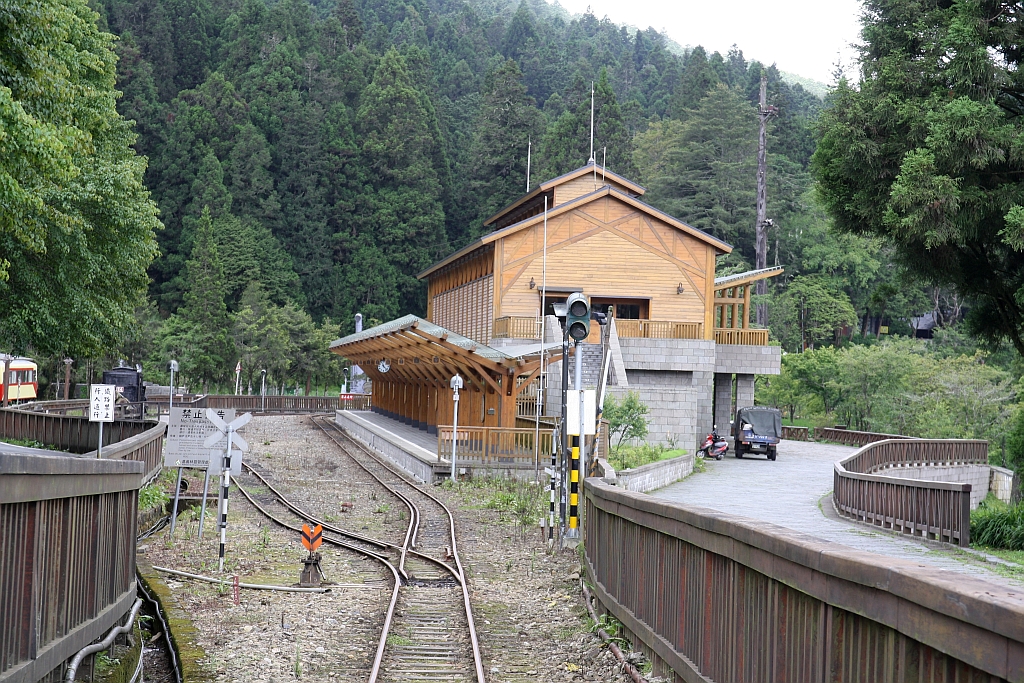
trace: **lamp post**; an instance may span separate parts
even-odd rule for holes
[[[236,364],[235,372],[236,374],[235,395],[240,395],[240,375],[242,368],[241,364],[239,360]]]
[[[266,412],[265,407],[265,399],[266,395],[265,388],[265,381],[267,372],[265,369],[261,371],[261,412]]]
[[[178,467],[177,477],[174,496],[174,501],[172,509],[170,535],[173,543],[174,534],[179,506],[180,492],[183,471],[183,467]],[[168,422],[168,429],[170,429],[171,421],[171,414],[173,405],[174,387],[174,373],[179,370],[179,365],[177,361],[173,359],[169,361],[168,367],[170,372],[169,395]]]
[[[456,476],[457,426],[458,421],[459,391],[464,385],[463,380],[459,374],[455,374],[450,381],[450,385],[453,391],[454,412],[453,417],[452,451],[451,464],[451,481],[456,482]]]

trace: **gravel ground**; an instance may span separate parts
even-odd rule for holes
[[[499,510],[484,507],[501,485],[477,482],[454,489],[435,488],[455,513],[460,553],[470,580],[472,604],[488,680],[494,683],[529,681],[629,681],[616,669],[613,657],[586,628],[585,611],[578,584],[579,561],[571,551],[547,555],[537,527],[525,534]],[[327,595],[242,590],[236,606],[231,587],[166,577],[180,606],[192,615],[208,658],[207,666],[218,682],[283,681],[298,677],[313,681],[364,681],[371,665],[390,591],[383,568],[348,551],[322,546],[323,570],[335,585]],[[244,433],[253,450],[245,459],[298,505],[348,530],[400,544],[407,524],[405,508],[351,462],[304,416],[268,416],[255,418]],[[231,494],[225,574],[249,583],[296,585],[305,553],[296,534],[271,524],[234,489]],[[216,575],[219,535],[213,513],[215,498],[205,524],[204,541],[197,540],[198,514],[191,509],[180,516],[173,546],[166,530],[152,537],[140,549],[152,564],[212,576]],[[263,504],[269,492],[246,474],[241,484]],[[189,491],[202,491],[202,478],[192,477]],[[271,510],[294,523],[277,504]]]

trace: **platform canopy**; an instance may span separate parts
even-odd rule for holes
[[[480,424],[492,426],[514,426],[516,398],[541,371],[542,349],[539,343],[502,350],[487,346],[415,316],[408,315],[337,340],[330,345],[330,351],[349,359],[373,379],[374,405],[393,416],[428,429],[439,424],[447,424],[450,380],[457,372],[463,379],[469,401],[479,401]],[[544,354],[545,363],[559,360],[562,352],[558,349]]]

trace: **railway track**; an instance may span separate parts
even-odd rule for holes
[[[284,518],[291,517],[323,526],[325,543],[345,548],[376,560],[388,569],[395,581],[368,683],[459,681],[486,683],[464,571],[458,553],[454,521],[450,511],[439,499],[415,483],[405,474],[324,418],[315,417],[311,420],[348,457],[409,511],[409,522],[401,545],[357,534],[327,523],[304,510],[281,493],[257,470],[247,466],[246,470],[271,493],[254,497],[239,483],[239,490],[260,512],[278,524],[297,531],[300,527]],[[287,509],[284,514],[269,509],[275,501]]]

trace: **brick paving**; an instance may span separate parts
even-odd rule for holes
[[[784,441],[779,445],[777,462],[769,462],[762,456],[748,456],[742,459],[735,459],[730,451],[723,461],[707,461],[705,470],[650,494],[664,499],[689,505],[712,508],[724,512],[761,520],[854,548],[1005,583],[1024,585],[1024,581],[1006,578],[989,569],[976,557],[931,543],[925,543],[875,530],[866,525],[838,518],[832,509],[830,500],[821,501],[833,488],[833,463],[852,453],[856,448],[814,442]]]

